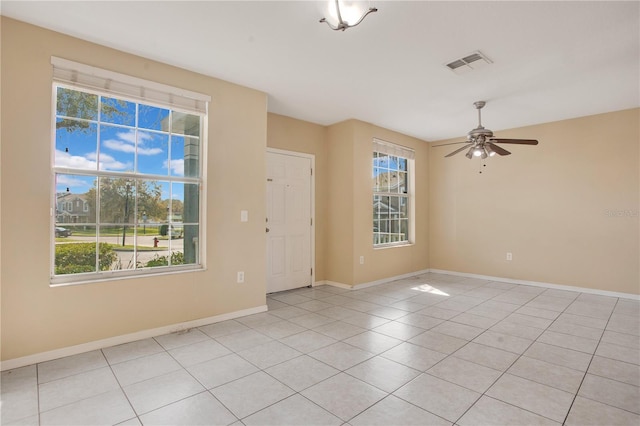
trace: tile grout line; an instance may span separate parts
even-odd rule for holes
[[[498,382],[507,372],[523,355],[538,339],[532,341],[522,353],[515,355],[518,355],[516,359],[497,377],[485,391],[481,393],[479,397],[458,417],[454,423],[456,424],[463,418],[465,414],[471,410],[480,399],[484,396],[495,399],[509,405],[543,417],[549,418],[533,412],[522,407],[519,407],[508,402],[486,395],[486,392]],[[459,350],[467,346],[467,345],[490,329],[490,327],[484,331],[466,344],[462,347],[457,350]],[[511,311],[508,316],[497,322],[494,326],[500,323],[510,317],[515,311]],[[487,300],[492,300],[497,297],[511,290],[506,290],[506,291]],[[521,305],[519,309],[524,306],[532,300],[538,296],[535,296],[528,301]],[[442,360],[435,364],[436,365],[456,353],[454,352]],[[544,293],[544,291],[538,294],[539,295]],[[464,389],[469,389],[463,386],[462,386]],[[500,349],[499,347],[494,349]],[[425,374],[429,374],[426,371]],[[553,323],[552,322],[547,328]],[[478,344],[483,344],[481,343],[475,343]],[[447,381],[451,384],[452,382]],[[492,346],[484,345],[490,347]],[[505,352],[510,352],[509,350]],[[482,364],[477,364],[480,365]],[[447,379],[442,379],[445,380]],[[460,386],[462,385],[457,385]],[[549,419],[552,420],[554,419]]]
[[[468,286],[455,287],[456,284],[464,284],[464,282],[444,282],[436,285],[441,285],[441,286],[454,286],[456,289],[461,287],[465,288],[461,293],[452,293],[451,298],[439,300],[436,304],[424,304],[422,307],[416,311],[397,308],[390,306],[391,304],[396,304],[400,302],[412,303],[411,300],[420,295],[397,298],[386,294],[386,292],[392,290],[393,282],[387,283],[383,292],[383,289],[380,289],[380,291],[369,290],[369,289],[356,290],[347,294],[326,292],[326,295],[322,294],[317,297],[308,297],[302,293],[299,295],[308,299],[307,301],[291,304],[286,302],[282,302],[276,299],[272,299],[288,307],[298,307],[301,304],[317,301],[321,302],[324,299],[336,296],[350,297],[353,301],[366,303],[378,306],[370,310],[360,311],[351,308],[343,308],[348,309],[354,312],[354,317],[357,314],[367,315],[386,320],[386,322],[373,328],[365,327],[361,333],[346,337],[344,339],[335,339],[328,335],[337,342],[322,347],[315,350],[319,350],[336,343],[344,343],[357,349],[370,352],[353,344],[344,341],[354,337],[370,332],[373,332],[391,338],[400,340],[400,343],[379,353],[371,353],[371,356],[345,369],[337,369],[338,372],[300,391],[296,391],[278,379],[265,371],[266,369],[306,355],[323,365],[328,365],[329,367],[336,368],[314,357],[305,352],[303,352],[291,359],[283,361],[263,369],[240,355],[239,353],[234,350],[217,341],[216,338],[209,335],[200,330],[206,336],[208,340],[213,340],[231,352],[230,354],[234,354],[259,369],[256,372],[262,372],[267,375],[282,385],[291,390],[293,394],[261,408],[255,412],[243,417],[244,419],[283,401],[284,400],[294,395],[299,395],[334,416],[342,419],[300,393],[311,387],[330,379],[342,373],[377,389],[387,394],[379,400],[367,407],[353,416],[348,421],[350,421],[372,407],[389,397],[391,394],[407,403],[430,413],[436,416],[438,415],[401,398],[393,393],[417,379],[420,376],[426,374],[468,390],[469,388],[432,375],[432,374],[427,372],[452,356],[455,358],[455,353],[474,341],[475,339],[487,332],[490,331],[491,328],[505,321],[515,313],[537,298],[544,295],[550,289],[547,289],[537,293],[531,298],[524,302],[512,303],[510,302],[495,301],[500,303],[508,303],[519,307],[516,310],[509,312],[510,314],[485,329],[484,327],[478,327],[480,329],[484,328],[484,330],[452,353],[442,353],[445,357],[432,365],[426,371],[415,370],[414,368],[387,358],[382,355],[387,352],[404,343],[410,343],[409,340],[416,336],[411,336],[408,339],[389,336],[374,330],[386,324],[393,324],[394,323],[415,327],[410,324],[401,323],[399,320],[410,315],[417,314],[418,315],[423,315],[427,317],[430,315],[418,314],[419,311],[432,307],[438,307],[441,304],[456,297],[471,297],[482,301],[479,303],[467,308],[464,311],[459,311],[455,316],[448,319],[444,319],[440,324],[447,323],[460,324],[464,326],[477,327],[470,324],[460,323],[455,321],[455,318],[461,315],[467,313],[471,315],[476,315],[476,314],[471,314],[469,311],[483,304],[506,294],[518,286],[513,286],[509,289],[500,289],[504,291],[489,298],[484,298],[484,295],[476,296],[468,293],[473,293],[485,288],[494,288],[494,287],[486,287],[495,281],[485,281],[483,284],[469,287]],[[388,359],[390,361],[419,372],[418,376],[417,376],[390,392],[388,392],[354,376],[346,371],[357,366],[365,363],[377,357]],[[547,331],[553,331],[549,329],[560,320],[562,314],[567,313],[566,311],[569,307],[578,301],[579,297],[586,293],[575,292],[579,294],[552,320],[547,327],[543,329],[542,333],[536,339],[532,339],[532,341],[522,353],[513,353],[518,356],[515,359],[498,377],[499,377],[492,382],[492,384],[472,403],[470,407],[457,419],[458,422],[485,394],[488,398],[492,398],[485,393],[501,379],[514,364],[524,356],[525,353]],[[604,333],[607,331],[607,327],[612,319],[616,308],[620,304],[620,298],[615,298],[615,302],[609,315],[604,328],[600,334],[600,338],[597,340],[597,344],[591,355],[587,366],[583,374],[582,378],[567,411],[563,423],[566,422],[579,392],[588,373],[590,366],[596,355],[596,352],[603,342]],[[188,371],[186,366],[184,366],[158,341],[155,338],[152,338],[163,350],[158,352],[158,354],[164,352],[175,361],[180,368],[174,371],[186,371],[186,373],[204,388],[204,390],[196,393],[166,404],[161,407],[157,407],[149,412],[152,412],[156,410],[206,392],[210,394],[226,409],[233,414],[234,413],[212,394],[211,390],[215,388],[207,389],[207,387]],[[281,339],[310,331],[318,333],[315,329],[302,326],[305,330],[279,338],[275,338],[262,331],[247,325],[241,322],[238,323],[243,325],[249,330],[252,330],[271,339],[270,342],[277,342],[298,351],[296,348],[280,341]],[[140,416],[138,416],[112,366],[106,358],[106,356],[103,349],[100,349],[102,356],[105,360],[121,391],[124,395],[128,403],[139,421]],[[370,312],[386,308],[397,309],[404,312],[402,315],[394,319],[384,317]],[[36,390],[37,390],[38,423],[41,423],[41,413],[40,413],[40,383],[39,384],[40,364],[42,363],[36,363]],[[290,324],[299,325],[294,322],[295,316],[290,318],[282,318],[276,315],[272,315],[278,318],[277,323],[283,321]],[[524,380],[530,380],[532,382],[567,392],[562,389],[544,383],[537,382],[535,379],[527,379],[522,377]],[[555,332],[564,335],[583,338],[588,340],[596,340],[576,334],[565,333],[565,332]],[[308,312],[302,315],[314,314],[324,316],[318,312],[323,310],[310,311],[306,308],[298,308]],[[577,350],[549,343],[545,343],[551,346],[553,346],[564,350]],[[404,291],[404,286],[410,285],[406,280],[398,280],[403,283],[403,289],[397,291],[397,294],[402,294],[401,291]],[[540,415],[533,412],[506,402],[505,403],[521,410]],[[628,412],[628,410],[625,410],[600,401],[597,402],[605,405]],[[323,302],[331,305],[328,309],[332,307],[342,307],[342,305],[328,302]],[[588,325],[575,324],[577,326],[585,327],[589,329],[600,330]],[[422,334],[438,326],[439,324],[427,329],[423,329],[418,335]],[[571,314],[584,318],[597,318],[583,315],[581,313]],[[215,387],[222,386],[248,376],[247,375]],[[132,360],[143,358],[150,355],[143,355],[131,359]],[[475,343],[490,348],[499,349],[481,343]],[[495,320],[495,318],[486,317],[482,315],[477,315],[479,317]],[[385,304],[380,304],[380,300],[389,299]],[[543,317],[536,317],[535,315],[521,314],[535,318],[543,318]],[[514,324],[518,326],[533,327],[525,324]],[[604,378],[624,384],[615,379],[610,379],[604,375]],[[342,322],[343,319],[338,319],[338,320],[328,317],[336,322]],[[547,296],[560,299],[565,299],[559,296]],[[516,293],[528,294],[529,292],[516,292]],[[295,295],[297,290],[295,290],[290,294]],[[189,344],[181,345],[177,347],[188,346]],[[581,301],[582,303],[590,303],[589,301]],[[367,296],[363,299],[357,296]],[[519,337],[511,334],[506,334],[510,336]],[[171,374],[173,371],[161,375]],[[80,401],[88,399],[83,397]],[[628,334],[630,336],[634,337],[636,335]],[[603,357],[607,359],[612,359],[614,358]],[[322,325],[316,326],[315,328],[321,327]],[[414,301],[413,303],[423,304]],[[550,309],[550,312],[557,312]],[[83,372],[71,375],[82,374]],[[231,335],[235,333],[230,333],[226,335]],[[422,327],[417,327],[418,329],[422,329]],[[260,344],[251,347],[257,347]],[[243,423],[241,419],[238,422]],[[215,359],[223,356],[212,358]],[[634,317],[634,315],[630,315],[630,317]],[[559,364],[549,363],[553,365]],[[376,300],[374,303],[371,300]],[[237,333],[243,330],[238,330]],[[537,308],[537,309],[544,309],[544,308]],[[630,413],[637,414],[630,411]],[[499,289],[496,286],[495,289]],[[285,306],[281,306],[283,309]],[[445,309],[445,308],[439,308],[439,309]],[[544,318],[544,319],[550,319],[550,318]],[[534,326],[533,328],[539,328]],[[627,333],[621,333],[627,335]],[[468,361],[474,363],[474,361]],[[313,296],[318,296],[314,294]],[[585,353],[581,351],[578,352]],[[203,363],[208,361],[203,361]],[[441,353],[438,351],[435,352]]]
[[[575,393],[569,408],[565,417],[562,424],[564,425],[568,418],[572,408],[585,380],[592,362],[603,337],[610,320],[620,299],[616,297],[616,301],[610,313],[602,333],[594,351],[590,359],[584,374],[578,388]],[[605,403],[598,401],[603,404]],[[612,406],[607,404],[605,405]]]

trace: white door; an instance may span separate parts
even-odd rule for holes
[[[311,239],[312,226],[311,219],[311,175],[312,171],[311,158],[272,152],[267,152],[267,218],[266,222],[267,242],[267,293],[303,287],[312,284]]]

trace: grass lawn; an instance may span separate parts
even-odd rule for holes
[[[133,235],[135,229],[137,230],[138,235],[144,235],[155,236],[159,235],[158,227],[155,226],[151,227],[146,228],[142,227],[133,228],[135,227],[126,227],[126,235]],[[120,228],[108,228],[104,227],[100,229],[100,236],[117,236],[122,235],[124,229]],[[91,229],[84,230],[79,227],[70,228],[72,231],[72,235],[83,236],[95,236],[95,228]]]

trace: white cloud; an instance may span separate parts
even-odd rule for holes
[[[58,175],[56,181],[57,185],[62,185],[66,186],[70,188],[86,188],[92,186],[92,184],[80,178],[68,175]]]
[[[127,132],[117,132],[116,134],[117,138],[125,142],[127,142],[133,145],[135,144],[135,131],[131,130]]]
[[[120,140],[110,139],[108,140],[104,140],[102,144],[105,147],[117,151],[127,153],[135,153],[135,146]]]
[[[96,160],[97,156],[95,152],[89,153],[84,156],[75,156],[63,151],[56,149],[55,156],[55,165],[58,167],[64,167],[87,170],[97,170],[97,164]],[[107,154],[101,154],[100,159],[100,166],[101,170],[132,170],[132,163],[122,163],[111,156]]]
[[[184,160],[182,159],[172,159],[171,162],[171,167],[172,175],[183,176],[184,176]],[[167,169],[168,167],[169,169],[168,164],[169,163],[166,159],[163,163],[163,168]]]
[[[104,147],[117,151],[127,153],[136,153],[135,140],[135,131],[129,131],[127,132],[120,132],[116,133],[117,139],[109,139],[102,142]],[[139,155],[156,155],[162,153],[162,149],[158,147],[154,148],[144,148],[146,141],[153,141],[153,137],[150,133],[138,132],[138,146],[137,151]]]

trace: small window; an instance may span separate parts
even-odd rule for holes
[[[412,189],[410,184],[412,180],[414,154],[412,150],[385,142],[374,140],[372,175],[373,191],[373,243],[374,247],[401,245],[412,242],[411,236],[413,215],[411,209]]]

